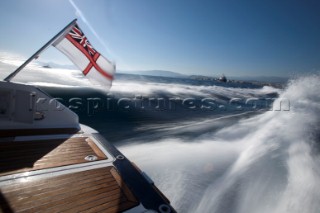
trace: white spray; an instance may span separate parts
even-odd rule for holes
[[[320,79],[319,75],[315,75],[298,79],[292,82],[274,103],[278,106],[281,99],[286,99],[290,101],[290,111],[269,111],[259,115],[239,122],[215,132],[205,134],[193,141],[186,141],[174,138],[161,140],[146,144],[137,142],[133,145],[126,145],[119,148],[134,161],[154,179],[156,183],[170,199],[179,212],[219,213],[223,212],[234,213],[264,213],[270,212],[281,213],[285,212],[296,213],[306,212],[311,213],[319,212],[320,206],[320,159],[319,155],[320,103]]]

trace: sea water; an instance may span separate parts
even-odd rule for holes
[[[291,81],[283,89],[242,82],[223,83],[215,81],[203,81],[191,79],[180,79],[127,75],[118,75],[110,92],[106,93],[89,88],[89,83],[76,71],[67,71],[63,69],[48,69],[35,66],[18,75],[14,80],[38,85],[78,114],[81,122],[98,130],[108,140],[117,146],[130,160],[134,162],[153,179],[155,183],[169,199],[178,212],[203,213],[270,213],[299,213],[304,212],[315,213],[320,211],[320,160],[319,156],[320,124],[320,75],[304,76]],[[7,73],[8,67],[1,67],[3,78]]]
[[[119,147],[122,152],[135,162],[152,177],[161,190],[169,197],[173,205],[179,212],[256,213],[282,212],[299,213],[304,212],[315,213],[320,211],[320,158],[319,154],[320,124],[320,78],[316,75],[299,78],[290,82],[285,90],[280,92],[278,97],[273,104],[278,105],[283,100],[290,100],[290,107],[283,110],[274,110],[266,111],[248,118],[242,118],[240,114],[236,119],[229,115],[218,119],[204,120],[206,131],[196,134],[204,128],[200,121],[194,121],[194,125],[187,125],[188,131],[195,133],[198,137],[181,137],[169,132],[176,132],[180,124],[176,124],[170,128],[163,126],[163,135],[171,135],[162,139],[153,140],[152,134],[148,137],[148,141],[131,138],[132,143],[126,143]],[[225,125],[217,129],[209,127],[220,123]],[[234,111],[234,115],[240,113]],[[228,122],[231,118],[232,122]]]

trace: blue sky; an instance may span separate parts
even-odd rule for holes
[[[74,0],[75,4],[80,10],[99,37],[95,35],[87,24],[82,19],[68,0],[12,0],[0,2],[0,15],[1,29],[0,50],[21,55],[27,57],[31,55],[74,18],[78,18],[78,23],[96,49],[116,63],[119,70],[168,70],[188,74],[217,75],[223,74],[235,76],[255,75],[280,76],[291,76],[297,74],[320,71],[320,1],[316,0],[298,1],[293,0],[283,1],[238,1],[228,0],[224,1],[168,0]],[[52,47],[41,56],[41,60],[70,64],[67,58]]]

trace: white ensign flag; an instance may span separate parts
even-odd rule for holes
[[[107,59],[94,49],[80,29],[76,23],[72,28],[65,36],[57,40],[53,45],[54,46],[68,57],[83,73],[87,77],[94,83],[97,83],[105,88],[109,89],[111,86],[113,78],[115,71],[115,66]]]

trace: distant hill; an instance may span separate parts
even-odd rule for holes
[[[181,78],[185,78],[189,76],[185,75],[176,72],[161,70],[149,70],[147,71],[117,71],[117,73],[131,74],[138,75],[156,76],[164,77]]]
[[[140,70],[133,71],[129,71],[117,70],[116,73],[121,74],[141,75],[150,76],[168,77],[175,78],[188,78],[202,80],[214,80],[218,78],[220,76],[193,75],[186,75],[179,73],[171,71],[161,70],[152,70],[138,71]],[[242,81],[253,81],[262,82],[279,83],[283,83],[287,82],[289,78],[284,77],[270,76],[230,76],[226,75],[227,79],[231,80]],[[52,62],[39,62],[39,66],[40,65],[45,68],[56,68],[73,69],[77,69],[75,66],[70,64],[66,65],[59,64]]]
[[[230,76],[229,79],[237,80],[248,81],[256,81],[263,82],[280,83],[284,83],[288,81],[290,79],[285,77],[269,76]]]
[[[160,70],[139,71],[119,71],[118,69],[117,73],[122,74],[145,75],[148,76],[173,77],[171,78],[189,78],[194,79],[209,80],[213,80],[218,78],[220,76],[215,76],[195,75],[186,75],[179,73],[170,71]],[[227,79],[231,80],[250,81],[266,82],[275,83],[284,83],[288,81],[288,78],[284,77],[270,76],[230,76],[226,75]]]

